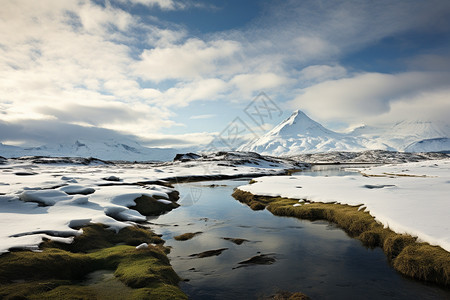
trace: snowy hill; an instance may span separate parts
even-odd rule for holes
[[[390,126],[381,127],[365,126],[359,127],[347,134],[335,132],[326,128],[317,122],[310,119],[303,111],[297,110],[288,118],[263,136],[240,147],[238,151],[251,151],[267,155],[294,155],[304,153],[315,153],[335,151],[351,151],[374,150],[403,151],[417,152],[450,151],[449,139],[450,133],[450,126],[444,123],[423,121],[403,121]]]
[[[408,145],[405,149],[406,152],[435,152],[440,151],[445,152],[450,152],[450,138],[436,138],[432,139],[427,139],[412,143],[412,144]]]
[[[299,110],[297,110],[287,119],[278,125],[260,138],[240,147],[238,151],[251,151],[268,155],[292,155],[302,153],[312,153],[334,151],[359,151],[365,149],[359,138],[335,132],[328,129],[309,118],[306,114]]]
[[[142,161],[165,161],[172,160],[178,151],[174,149],[152,148],[147,148],[132,140],[123,140],[119,141],[111,139],[103,141],[80,140],[29,148],[24,148],[13,146],[4,145],[0,143],[0,156],[7,157],[33,156],[80,157],[93,157],[105,160]]]
[[[450,150],[449,146],[443,142],[433,142],[433,147],[429,146],[430,142],[421,143],[421,141],[435,139],[449,138],[450,134],[450,125],[441,122],[419,121],[402,121],[390,126],[376,128],[378,127],[363,126],[356,129],[348,135],[350,135],[357,137],[362,137],[374,144],[372,145],[365,145],[370,149],[377,149],[376,143],[385,145],[390,148],[384,150],[391,150],[417,152],[440,151]],[[416,144],[413,148],[412,144]],[[378,149],[384,149],[380,147]]]

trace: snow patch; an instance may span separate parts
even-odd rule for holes
[[[143,243],[137,246],[136,247],[137,250],[144,249],[146,249],[150,246],[146,243]]]

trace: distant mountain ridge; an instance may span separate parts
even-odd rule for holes
[[[346,134],[330,130],[310,118],[302,110],[297,110],[288,118],[259,138],[248,143],[237,149],[241,151],[251,151],[266,155],[294,155],[304,153],[315,153],[335,151],[353,151],[378,150],[424,152],[450,151],[450,128],[448,124],[423,121],[404,121],[382,128],[367,126],[361,126]]]
[[[118,140],[110,139],[102,141],[97,141],[78,139],[77,140],[35,147],[24,148],[20,147],[5,145],[0,143],[0,155],[8,158],[12,157],[29,156],[47,156],[70,157],[93,157],[106,160],[141,161],[167,161],[172,160],[179,151],[171,148],[148,148],[141,145],[137,142],[132,140]]]

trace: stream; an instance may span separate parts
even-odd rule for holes
[[[151,229],[162,236],[168,246],[173,247],[169,256],[173,268],[184,281],[180,283],[181,289],[192,299],[255,299],[267,297],[279,291],[302,292],[314,299],[450,299],[450,291],[403,277],[390,266],[381,248],[371,249],[364,248],[359,241],[348,237],[346,233],[329,222],[323,221],[312,222],[293,218],[275,216],[266,210],[262,211],[254,211],[231,196],[234,188],[248,183],[248,179],[240,179],[177,184],[176,188],[180,193],[179,207],[167,214],[150,218]],[[298,174],[306,176],[347,176],[349,171],[343,171],[341,166],[321,166]],[[238,264],[260,254],[275,260],[266,265]],[[173,237],[188,232],[202,232],[190,240],[177,242]],[[190,255],[218,249],[226,249],[216,256],[200,258]],[[239,245],[223,238],[239,238],[248,240]]]

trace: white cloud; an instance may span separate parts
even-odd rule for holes
[[[183,1],[177,0],[118,0],[119,2],[131,4],[135,5],[137,4],[144,5],[150,7],[157,7],[163,10],[182,10],[190,8],[211,9],[218,9],[214,4],[206,2],[206,3],[196,0],[181,0]]]
[[[449,86],[450,80],[450,73],[436,72],[409,72],[397,74],[365,73],[348,78],[326,81],[301,90],[300,94],[290,103],[293,109],[305,109],[318,119],[324,121],[337,120],[350,123],[361,122],[370,118],[374,120],[392,113],[392,106],[396,107],[395,117],[401,120],[420,114],[426,116],[432,110],[443,110],[448,112],[448,108],[441,101],[435,101],[436,106],[425,111],[421,110],[429,101],[428,95],[436,93],[442,96],[441,90]],[[403,112],[399,107],[405,108]],[[415,115],[410,113],[416,111]]]
[[[182,28],[177,28],[176,30],[168,29],[163,29],[155,27],[148,27],[147,30],[147,37],[149,45],[150,45],[156,48],[157,47],[163,48],[170,47],[174,44],[181,42],[181,40],[187,36],[187,32]]]
[[[299,73],[299,79],[302,85],[308,85],[312,83],[317,83],[322,82],[328,80],[341,78],[347,76],[347,70],[343,67],[339,65],[329,66],[331,65],[313,65],[302,69]]]
[[[276,88],[293,82],[292,80],[286,77],[278,75],[274,73],[259,73],[255,74],[240,74],[233,77],[230,81],[231,84],[236,87],[239,91],[238,95],[244,95],[245,98],[249,98],[255,91],[267,91],[271,89]]]
[[[105,8],[86,2],[75,11],[84,29],[88,32],[92,32],[102,34],[106,34],[109,30],[108,26],[115,26],[118,30],[125,31],[135,22],[131,15],[121,10],[115,9],[107,5]]]
[[[187,83],[179,83],[174,87],[169,89],[163,93],[162,97],[155,100],[159,105],[170,106],[176,106],[180,107],[187,106],[190,102],[198,100],[215,100],[219,98],[221,94],[227,90],[227,83],[220,79],[214,78],[208,79],[202,79],[195,81]]]
[[[170,120],[171,113],[167,110],[146,103],[162,95],[159,90],[151,88],[141,88],[137,77],[130,76],[133,59],[130,53],[130,44],[119,43],[130,38],[129,32],[133,26],[137,26],[134,18],[124,11],[108,6],[102,7],[86,1],[8,1],[3,4],[0,14],[0,36],[2,43],[0,50],[0,77],[4,79],[0,86],[2,120],[15,123],[22,123],[33,120],[50,120],[88,126],[96,126],[119,131],[123,133],[140,135],[145,130],[153,133],[163,127],[173,126],[177,123]]]
[[[237,42],[229,40],[218,40],[207,42],[197,39],[190,39],[180,45],[171,45],[163,48],[145,49],[141,55],[141,59],[135,66],[136,74],[146,79],[156,82],[168,79],[184,79],[189,80],[198,79],[209,74],[217,75],[223,73],[220,69],[221,63],[230,58],[240,50],[240,46]]]
[[[388,0],[372,1],[340,1],[326,0],[322,1],[310,0],[297,1],[289,0],[266,6],[266,10],[259,19],[255,21],[244,34],[232,32],[232,36],[238,36],[254,45],[256,52],[268,54],[282,54],[286,70],[291,66],[306,66],[314,64],[326,64],[335,63],[341,57],[358,51],[365,47],[375,44],[385,38],[390,38],[402,33],[411,32],[418,29],[422,32],[446,31],[450,24],[448,16],[450,12],[450,2],[441,0],[419,1],[392,1]]]
[[[217,116],[216,114],[203,114],[201,115],[194,115],[189,118],[191,119],[195,119],[193,120],[202,119],[208,119],[213,118]]]
[[[319,36],[306,36],[300,35],[302,36],[295,37],[292,41],[292,46],[295,50],[297,57],[302,61],[304,57],[308,60],[314,58],[322,57],[326,55],[335,54],[339,52],[338,48]]]
[[[140,4],[152,7],[153,6],[157,6],[164,10],[169,10],[184,9],[186,6],[186,4],[179,1],[171,0],[118,0],[121,2],[126,3],[126,2],[134,4]]]
[[[440,89],[424,91],[410,97],[402,97],[391,103],[389,111],[384,114],[367,119],[366,121],[374,124],[381,123],[394,123],[400,120],[440,121],[449,124],[450,108],[450,103],[449,99],[450,91],[450,87],[444,87]]]

